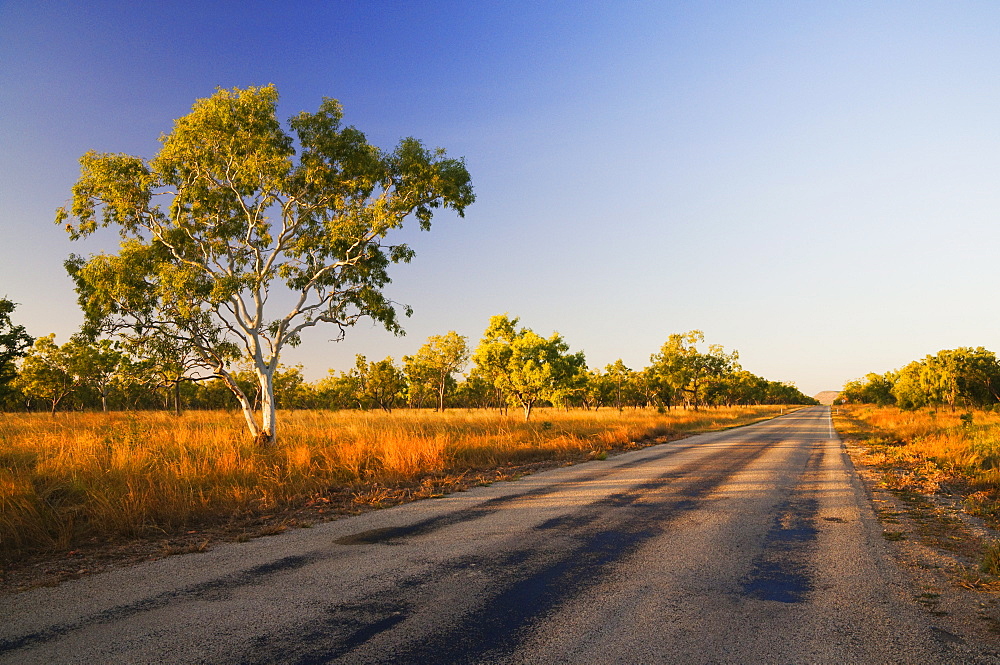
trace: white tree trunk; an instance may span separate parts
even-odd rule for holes
[[[276,402],[274,392],[273,375],[275,370],[274,363],[269,363],[264,367],[258,367],[257,372],[260,388],[260,405],[262,417],[262,426],[256,437],[259,443],[263,445],[273,445],[276,440]]]
[[[253,437],[257,440],[261,439],[261,429],[256,420],[255,412],[251,403],[244,395],[238,393],[237,398],[240,403],[244,418]]]
[[[245,421],[254,439],[259,442],[262,440],[262,429],[257,420],[254,405],[228,372],[218,366],[216,369],[217,374],[224,382],[237,399],[240,404]]]

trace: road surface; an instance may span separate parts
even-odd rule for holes
[[[948,663],[993,662],[934,624],[887,553],[881,529],[832,428],[828,408],[819,405],[749,427],[699,436],[428,501],[413,503],[198,554],[174,557],[0,599],[0,663],[501,663]]]

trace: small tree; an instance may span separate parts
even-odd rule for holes
[[[16,361],[23,357],[34,341],[27,333],[23,326],[13,324],[10,317],[17,305],[6,298],[0,298],[0,398],[5,397],[9,384],[17,377]]]
[[[468,408],[490,408],[497,407],[504,411],[505,405],[502,395],[493,383],[483,373],[478,366],[474,366],[468,373],[464,380],[458,383],[455,390],[455,399]]]
[[[427,150],[417,139],[403,139],[391,154],[370,145],[359,130],[341,125],[342,111],[337,100],[325,99],[316,113],[302,112],[289,121],[291,133],[284,131],[276,116],[277,92],[273,86],[222,91],[197,102],[190,114],[176,121],[172,133],[162,136],[162,150],[151,160],[120,154],[87,152],[81,159],[81,177],[74,187],[72,206],[58,210],[56,223],[65,223],[73,240],[88,236],[102,226],[116,227],[123,239],[118,253],[67,260],[90,329],[169,337],[193,350],[239,401],[249,430],[262,444],[274,442],[277,430],[273,380],[284,347],[297,344],[304,330],[326,322],[343,331],[368,316],[392,332],[402,333],[394,303],[383,294],[390,264],[409,261],[415,253],[404,244],[389,244],[387,236],[414,215],[422,229],[428,229],[436,208],[451,208],[460,215],[474,199],[468,173],[462,161],[445,158],[444,150]],[[249,397],[233,377],[229,365],[244,356],[251,360],[261,396],[260,420]],[[292,303],[283,315],[271,311],[280,302]]]
[[[437,397],[437,410],[445,411],[445,397],[448,386],[453,383],[452,374],[462,369],[469,360],[469,352],[466,339],[453,330],[444,335],[429,336],[427,343],[422,346],[414,356],[404,356],[403,359],[411,385],[415,382],[427,382],[433,386]]]
[[[614,385],[607,375],[599,370],[589,370],[587,373],[584,388],[580,396],[580,402],[584,409],[588,410],[592,409],[596,410],[611,401]]]
[[[670,335],[658,354],[651,355],[652,369],[670,389],[672,393],[684,395],[689,403],[697,410],[702,400],[702,392],[707,383],[739,369],[737,352],[725,353],[722,345],[710,345],[707,352],[700,352],[696,345],[704,341],[704,334],[699,330],[693,330],[686,333]]]
[[[923,360],[911,362],[899,370],[881,375],[869,373],[865,378],[846,383],[841,397],[846,401],[875,403],[881,405],[895,403],[903,409],[918,408],[927,404],[948,405],[953,411],[959,402],[968,408],[988,406],[1000,402],[1000,363],[993,352],[981,347],[961,347],[956,349],[939,351],[935,356],[928,355]]]
[[[291,367],[279,366],[274,375],[275,398],[279,407],[285,409],[302,408],[302,401],[307,392],[305,379],[302,373],[302,364]]]
[[[37,339],[24,358],[16,382],[17,387],[30,399],[34,398],[49,403],[50,411],[54,417],[60,403],[73,392],[76,385],[72,369],[72,359],[70,343],[60,346],[55,343],[55,333]]]
[[[433,368],[424,362],[419,356],[407,356],[403,355],[403,371],[406,381],[406,397],[408,405],[413,408],[422,408],[427,404],[436,402],[436,386]]]
[[[482,374],[511,402],[523,408],[525,422],[529,420],[532,410],[539,400],[547,399],[573,379],[579,376],[586,366],[583,353],[568,354],[568,346],[557,332],[546,340],[527,328],[517,329],[519,319],[503,315],[493,316],[475,353],[473,359]]]
[[[338,372],[334,369],[330,369],[327,376],[316,383],[315,390],[317,404],[320,408],[333,409],[351,408],[355,404],[356,380],[350,373]]]
[[[138,335],[126,334],[121,335],[126,339],[126,347],[139,361],[131,365],[133,382],[145,382],[150,391],[164,391],[164,409],[172,402],[175,415],[180,416],[183,408],[182,399],[182,385],[210,380],[217,377],[212,367],[196,349],[183,343],[182,337],[171,327],[163,325],[157,333],[147,332]],[[236,378],[238,372],[230,372],[232,381],[240,385]]]
[[[896,403],[896,397],[893,390],[896,377],[894,373],[889,372],[885,374],[868,373],[864,378],[849,382],[843,387],[842,398],[846,401],[856,403],[870,403],[884,406]]]
[[[359,405],[373,404],[387,412],[391,412],[406,387],[406,380],[404,374],[395,364],[392,358],[388,357],[381,361],[375,362],[368,362],[364,355],[359,354],[356,358],[356,366],[352,373],[356,380],[356,387]]]
[[[665,408],[668,410],[674,406],[679,389],[666,378],[657,366],[651,365],[637,373],[634,379],[635,390],[641,395],[639,401],[647,405],[656,405],[660,410]]]
[[[103,339],[91,342],[81,338],[73,338],[63,349],[67,356],[68,367],[77,385],[90,387],[100,396],[102,411],[108,411],[107,399],[109,392],[118,379],[125,362],[125,355],[117,349],[111,340]]]
[[[718,405],[745,405],[765,403],[768,399],[770,382],[763,379],[745,370],[740,370],[729,374],[718,379],[707,387],[704,397],[707,402]]]
[[[629,396],[630,382],[634,373],[631,369],[624,365],[623,360],[619,359],[612,364],[609,364],[605,370],[605,374],[607,381],[611,384],[614,402],[619,413],[623,410],[623,405]]]

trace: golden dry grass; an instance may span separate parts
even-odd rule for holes
[[[972,412],[941,410],[904,411],[895,407],[858,406],[839,407],[841,413],[836,417],[838,430],[845,436],[859,440],[868,449],[863,460],[884,470],[883,483],[891,489],[908,490],[931,494],[943,488],[964,494],[967,511],[997,521],[1000,516],[1000,413],[989,411]]]
[[[594,411],[539,410],[534,421],[524,424],[516,414],[502,415],[494,411],[452,410],[444,413],[404,410],[391,413],[307,411],[282,412],[279,445],[264,450],[251,444],[239,415],[226,412],[190,412],[179,418],[163,413],[142,412],[61,414],[54,418],[40,414],[3,414],[0,418],[0,557],[11,561],[28,553],[63,551],[84,542],[124,540],[174,533],[208,521],[234,519],[305,504],[335,489],[351,488],[360,502],[376,503],[389,485],[465,472],[549,460],[578,461],[653,439],[744,424],[776,414],[779,406],[658,413],[654,410]]]

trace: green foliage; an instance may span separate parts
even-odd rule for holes
[[[483,408],[498,407],[502,409],[505,407],[502,392],[495,386],[478,366],[473,366],[463,381],[457,383],[454,393],[454,401],[471,408]]]
[[[373,405],[378,407],[385,411],[390,412],[402,396],[406,388],[406,379],[404,374],[395,364],[392,358],[388,357],[381,361],[375,362],[368,362],[365,356],[359,354],[356,358],[356,365],[352,373],[354,384],[355,397],[362,408],[368,408]]]
[[[622,360],[618,359],[613,363],[606,366],[601,380],[603,391],[607,398],[607,403],[614,405],[620,413],[627,404],[638,404],[641,394],[636,383],[636,373],[625,365]]]
[[[597,409],[612,402],[613,398],[615,385],[613,379],[600,370],[589,370],[586,375],[584,389],[579,393],[578,404],[587,409]]]
[[[710,345],[706,353],[701,351],[696,346],[704,341],[704,333],[699,330],[693,330],[686,333],[670,335],[667,342],[662,346],[660,352],[651,356],[653,371],[660,383],[660,395],[665,398],[667,407],[680,398],[697,408],[703,403],[705,389],[712,383],[739,369],[737,352],[726,354],[721,345]]]
[[[15,383],[26,397],[48,403],[53,416],[60,403],[73,391],[75,384],[73,373],[73,353],[72,344],[68,343],[61,346],[55,343],[55,333],[37,339],[24,358]]]
[[[868,403],[882,406],[895,404],[904,409],[915,409],[927,406],[947,406],[953,410],[961,405],[967,408],[987,408],[1000,401],[1000,363],[993,352],[980,347],[961,347],[956,349],[939,351],[936,355],[928,355],[922,360],[910,362],[900,370],[879,375],[870,373],[863,379],[848,382],[842,391],[841,400],[850,403]]]
[[[520,406],[527,422],[535,405],[541,400],[557,398],[562,391],[572,390],[585,380],[586,365],[583,353],[569,354],[567,343],[556,333],[546,340],[527,328],[518,328],[519,319],[504,314],[492,317],[482,339],[473,356],[473,360],[482,376],[500,392],[509,403]]]
[[[816,400],[802,394],[793,384],[768,380],[741,369],[718,377],[706,386],[704,394],[705,401],[710,404],[731,406],[736,405],[798,404],[815,404]]]
[[[427,343],[422,346],[414,356],[403,356],[404,370],[407,378],[410,403],[420,406],[428,395],[436,397],[437,409],[442,412],[445,408],[445,396],[448,388],[454,386],[453,374],[461,370],[469,360],[469,351],[466,338],[451,330],[448,334],[429,337]]]
[[[81,175],[73,190],[72,206],[57,211],[57,223],[65,224],[73,240],[85,237],[103,227],[114,227],[123,238],[117,255],[72,256],[65,264],[75,283],[86,318],[85,331],[123,334],[132,345],[165,339],[188,350],[239,399],[250,431],[262,442],[275,440],[274,376],[284,346],[298,344],[302,331],[325,322],[343,331],[367,316],[394,333],[402,333],[395,304],[383,294],[391,264],[412,259],[413,250],[386,238],[411,215],[427,230],[435,209],[449,208],[461,215],[474,200],[469,174],[461,160],[447,159],[443,150],[429,150],[414,138],[403,139],[391,154],[369,144],[360,130],[342,126],[342,109],[337,101],[325,98],[316,113],[302,112],[289,121],[290,134],[275,117],[278,94],[274,86],[220,91],[195,103],[191,113],[177,120],[172,132],[161,137],[162,150],[151,160],[120,154],[88,152],[81,159]],[[261,422],[256,420],[252,401],[231,370],[232,363],[249,358],[260,391]],[[278,301],[291,301],[290,310],[277,317],[271,310]]]
[[[894,393],[894,376],[890,373],[882,375],[869,372],[864,378],[849,382],[844,387],[841,393],[841,399],[854,403],[870,403],[884,406],[896,403],[897,397]]]
[[[412,356],[405,356],[402,370],[389,358],[375,363],[359,356],[354,368],[342,373],[331,369],[326,378],[308,383],[300,367],[277,366],[270,379],[275,403],[280,409],[393,409],[404,403],[411,408],[441,407],[441,376],[449,405],[473,408],[524,407],[528,416],[536,405],[580,407],[593,411],[607,406],[619,410],[652,406],[664,413],[674,391],[655,365],[635,372],[620,359],[602,369],[586,370],[582,353],[568,354],[568,347],[558,334],[545,340],[506,317],[498,317],[497,338],[477,350],[478,360],[465,377],[455,376],[469,355],[465,339],[454,332],[432,337]],[[141,343],[117,344],[107,339],[94,340],[78,335],[59,348],[50,337],[41,344],[51,367],[58,356],[65,372],[47,375],[50,387],[66,385],[66,394],[30,387],[30,396],[21,393],[21,409],[57,399],[57,408],[78,410],[165,409],[230,409],[238,405],[227,382],[209,373],[199,357],[169,338],[144,338]],[[740,368],[702,383],[701,405],[720,406],[815,403],[790,384],[766,380]],[[260,408],[263,397],[257,370],[252,360],[239,360],[229,366],[229,379],[243,391],[253,408]],[[510,383],[503,378],[510,368],[489,366],[489,357],[519,361],[523,371],[512,373]],[[33,359],[16,386],[25,386],[36,371]],[[69,383],[53,380],[64,375]]]
[[[126,357],[109,338],[91,342],[82,337],[71,340],[68,346],[68,355],[69,369],[76,385],[89,388],[95,391],[101,399],[102,410],[108,411],[108,396],[115,382],[126,380],[121,371],[132,366],[126,364]]]
[[[16,369],[15,362],[24,356],[28,348],[35,342],[27,333],[23,326],[12,324],[11,315],[16,307],[15,303],[6,298],[0,298],[0,398],[7,396],[9,384],[16,378]]]
[[[995,578],[1000,577],[1000,541],[993,540],[986,543],[984,546],[979,568],[981,572],[985,573]]]
[[[328,376],[316,383],[314,387],[315,401],[317,407],[330,409],[347,409],[358,405],[356,399],[357,383],[354,377],[349,373],[337,372],[331,368],[328,372]]]

